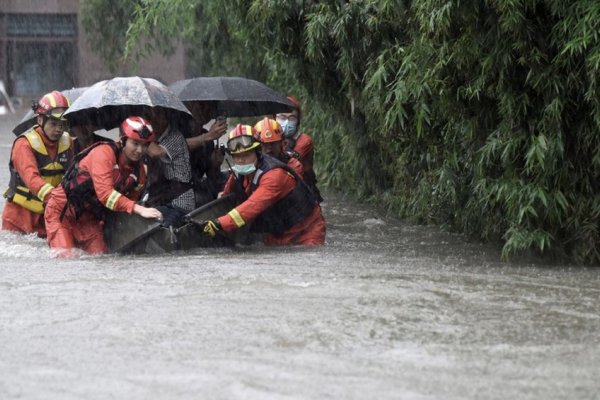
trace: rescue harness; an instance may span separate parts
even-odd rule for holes
[[[121,146],[115,142],[107,141],[100,141],[89,146],[75,156],[73,163],[65,173],[61,183],[67,197],[67,201],[60,215],[61,222],[70,206],[73,209],[76,221],[86,211],[92,213],[94,217],[100,220],[104,220],[106,207],[101,203],[96,194],[91,176],[88,171],[83,170],[79,167],[80,161],[84,158],[95,148],[102,145],[109,145],[114,152],[117,162],[113,169],[114,187],[116,191],[125,195],[135,188],[138,183],[140,175],[140,164],[136,165],[133,173],[127,176],[123,176],[118,165],[119,156],[121,152]]]
[[[280,236],[293,226],[305,220],[313,211],[317,204],[317,198],[313,192],[293,170],[281,161],[269,155],[263,155],[258,166],[250,185],[250,193],[254,192],[259,185],[261,179],[264,174],[274,168],[281,168],[294,178],[296,184],[294,188],[290,193],[259,215],[253,222],[251,228],[251,232],[262,233],[269,233],[276,236]],[[235,189],[236,194],[244,200],[248,198],[243,186],[243,177],[239,176],[236,180]]]

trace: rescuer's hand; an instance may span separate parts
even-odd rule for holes
[[[203,233],[208,236],[212,238],[214,238],[219,231],[221,230],[221,226],[217,220],[210,220],[208,221],[207,221],[203,229]]]
[[[163,217],[161,212],[155,208],[148,208],[140,205],[135,203],[133,212],[145,218],[155,218],[161,221]]]

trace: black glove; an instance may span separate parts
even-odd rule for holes
[[[210,220],[205,223],[203,230],[203,233],[208,236],[212,238],[214,238],[218,232],[222,229],[220,223],[216,220]]]

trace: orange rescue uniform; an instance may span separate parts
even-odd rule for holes
[[[91,254],[103,253],[107,250],[103,235],[103,222],[99,220],[89,211],[84,211],[76,220],[74,207],[68,207],[61,222],[60,216],[68,200],[62,185],[53,191],[46,207],[45,215],[48,243],[51,248],[66,249],[80,248]],[[116,180],[115,174],[126,177],[135,172],[134,167],[127,165],[120,150],[118,161],[113,149],[110,145],[101,144],[94,148],[79,162],[79,170],[88,172],[92,180],[95,193],[101,204],[111,211],[132,213],[137,199],[139,198],[145,186],[146,176],[145,165],[140,162],[138,182],[136,187],[128,193],[120,193],[114,189]]]
[[[225,232],[230,232],[252,222],[263,212],[288,195],[296,187],[296,181],[294,177],[282,168],[274,168],[264,173],[260,180],[258,187],[252,193],[250,188],[253,175],[245,176],[242,184],[245,191],[248,196],[247,200],[239,205],[227,214],[218,218],[218,221]],[[291,227],[281,235],[277,236],[267,233],[264,239],[265,245],[293,245],[297,244],[308,245],[324,245],[326,226],[320,207],[317,203],[310,215],[301,222]],[[234,191],[235,180],[230,177],[224,189],[224,195]]]
[[[288,160],[287,164],[300,178],[304,180],[304,169],[303,165],[297,158],[293,157],[289,157],[289,162]]]
[[[313,170],[314,156],[314,145],[311,136],[303,132],[302,131],[296,140],[294,147],[289,149],[294,151],[298,153],[303,167],[303,175],[306,182],[310,186],[314,185],[314,180],[315,174]],[[288,146],[289,142],[284,145]]]
[[[15,140],[11,154],[11,160],[15,169],[19,175],[24,184],[32,194],[36,196],[42,201],[46,203],[49,197],[50,190],[47,190],[47,181],[42,178],[33,148],[24,134]],[[6,201],[4,207],[2,215],[2,229],[22,233],[36,233],[41,237],[46,237],[46,232],[43,214],[33,212],[11,201]],[[49,157],[55,159],[58,151],[59,141],[55,142],[50,142],[39,126],[35,126],[35,129],[41,139]],[[72,159],[72,150],[69,158]]]

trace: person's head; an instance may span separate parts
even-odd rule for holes
[[[60,92],[55,90],[44,95],[38,102],[34,102],[32,109],[36,115],[36,122],[41,128],[46,137],[51,141],[54,142],[58,141],[67,127],[67,121],[63,116],[64,113],[70,105],[69,100]]]
[[[300,123],[301,117],[301,106],[297,99],[291,96],[288,96],[288,99],[294,104],[295,108],[291,112],[287,113],[277,113],[276,118],[277,122],[281,125],[284,138],[291,138],[297,133],[298,127]]]
[[[119,130],[119,136],[125,156],[128,162],[138,162],[146,152],[148,147],[151,142],[155,141],[155,137],[153,127],[148,121],[141,117],[137,116],[130,116],[121,123]]]
[[[166,130],[170,123],[169,118],[165,110],[155,107],[154,107],[149,111],[148,111],[144,117],[148,121],[152,124],[153,130],[154,133],[159,136]]]
[[[208,102],[203,102],[197,101],[195,102],[185,102],[186,106],[191,113],[193,117],[195,122],[201,126],[204,125],[217,116],[216,114],[217,112],[216,107],[212,103]]]
[[[85,144],[91,141],[95,132],[100,128],[92,124],[78,124],[70,126],[69,131],[74,136],[83,144]]]
[[[252,126],[239,124],[228,133],[227,151],[232,157],[234,164],[232,167],[235,172],[240,175],[247,175],[253,173],[256,169],[257,162],[260,156],[260,150],[261,144],[258,140],[256,131]]]
[[[282,151],[283,140],[282,129],[279,123],[275,120],[266,117],[257,123],[254,127],[257,133],[259,141],[261,142],[262,154],[270,154],[278,158]]]

